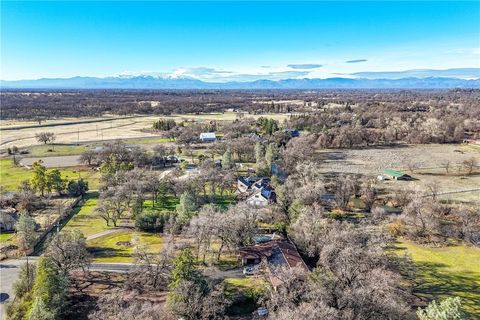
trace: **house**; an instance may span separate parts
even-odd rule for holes
[[[383,174],[389,178],[396,180],[409,180],[413,178],[409,175],[403,172],[391,169],[385,169]]]
[[[262,207],[266,206],[271,203],[276,201],[276,195],[274,189],[270,185],[270,180],[267,178],[256,178],[251,176],[249,177],[237,177],[237,187],[238,191],[246,200],[247,204],[253,207]]]
[[[257,178],[253,177],[249,176],[251,177],[238,177],[237,180],[237,188],[240,193],[245,193],[249,191],[254,183],[258,180]]]
[[[201,133],[199,137],[202,142],[215,142],[217,140],[215,132],[204,132],[206,133]]]
[[[17,222],[18,217],[17,213],[13,210],[0,210],[0,230],[5,232],[6,231],[14,231],[16,222]]]
[[[249,206],[258,208],[259,207],[264,207],[276,201],[276,195],[274,189],[269,186],[265,186],[255,190],[247,199],[246,201]]]
[[[285,129],[284,132],[288,135],[293,138],[295,137],[299,137],[300,135],[300,133],[298,129],[292,128],[288,128],[290,129]]]
[[[285,239],[278,239],[242,248],[238,251],[242,262],[242,265],[247,266],[257,265],[263,261],[267,262],[269,278],[275,290],[283,281],[275,275],[277,268],[281,267],[292,268],[298,268],[305,271],[309,271],[308,267],[303,260],[294,244]]]

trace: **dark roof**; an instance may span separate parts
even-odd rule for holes
[[[249,187],[253,185],[256,180],[255,178],[251,177],[238,177],[237,180],[243,184]]]
[[[275,266],[287,266],[291,268],[298,267],[308,271],[308,267],[303,260],[294,244],[284,239],[274,240],[239,249],[240,256],[244,259],[257,259],[266,258],[271,265]]]
[[[255,187],[259,189],[262,188],[268,187],[270,182],[271,181],[267,178],[263,178],[259,180],[255,183]]]
[[[274,197],[275,193],[273,189],[271,187],[267,186],[261,189],[261,194],[264,198],[268,200]]]

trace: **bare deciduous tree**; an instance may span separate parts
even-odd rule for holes
[[[346,175],[341,175],[343,176],[338,177],[336,183],[335,196],[335,200],[338,206],[344,210],[347,209],[350,198],[354,195],[355,187],[355,183],[354,179],[350,176]]]
[[[85,237],[77,230],[73,231],[63,231],[54,236],[52,240],[48,245],[45,254],[66,277],[70,271],[80,268],[85,269],[90,264],[91,258],[87,250]]]
[[[475,169],[478,165],[477,160],[475,157],[472,157],[468,159],[463,161],[462,164],[465,170],[465,172],[467,175],[471,175],[474,171]]]
[[[38,142],[40,142],[46,144],[55,140],[55,134],[52,132],[39,132],[41,133],[36,133],[35,136]]]

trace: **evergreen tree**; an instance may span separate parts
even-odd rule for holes
[[[31,179],[31,185],[33,189],[34,190],[41,193],[42,196],[44,196],[45,191],[47,188],[47,183],[46,168],[41,164],[43,163],[40,159],[39,161],[37,161],[32,164],[33,176]]]
[[[46,174],[46,189],[49,193],[53,190],[54,190],[59,194],[61,194],[64,189],[65,189],[66,181],[62,179],[60,171],[57,169],[53,169]]]
[[[232,168],[234,165],[232,158],[232,153],[229,147],[225,152],[222,157],[222,167],[228,169]]]
[[[58,319],[66,302],[68,286],[68,279],[58,271],[51,259],[43,256],[38,260],[35,281],[33,289],[33,295],[34,299],[33,304],[29,312],[29,319],[42,320],[51,320]]]
[[[185,191],[180,197],[180,203],[176,206],[176,210],[178,219],[182,222],[186,222],[189,221],[195,211],[196,211],[197,207],[195,196],[191,191]]]
[[[190,249],[183,249],[180,253],[173,261],[173,269],[171,273],[171,277],[170,286],[173,289],[179,284],[184,281],[191,281],[195,282],[201,280],[201,275],[197,268],[195,259]]]
[[[274,161],[278,155],[278,150],[277,146],[273,143],[268,144],[266,150],[265,155],[265,159],[268,170],[268,172],[271,172],[272,165],[274,162]]]
[[[263,162],[264,158],[264,149],[262,143],[258,141],[255,146],[255,157],[257,166],[258,166]]]
[[[30,248],[33,244],[36,239],[35,231],[37,226],[35,220],[31,216],[26,213],[21,213],[15,226],[17,233],[16,238],[18,246],[22,250],[26,250]]]

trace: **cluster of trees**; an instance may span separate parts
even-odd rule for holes
[[[82,234],[76,231],[70,232],[63,232],[56,235],[49,244],[44,255],[40,258],[36,264],[27,263],[21,267],[18,280],[14,283],[13,288],[16,298],[7,308],[7,314],[9,319],[20,319],[51,320],[60,319],[67,310],[68,302],[68,293],[71,271],[78,269],[84,269],[90,264],[90,257],[86,248],[85,239]]]
[[[153,152],[148,152],[143,148],[139,146],[125,144],[121,139],[113,142],[103,144],[102,146],[96,149],[91,149],[87,150],[81,155],[80,160],[83,163],[90,166],[100,166],[101,171],[104,173],[114,173],[120,170],[130,170],[137,167],[149,168],[153,166],[165,166],[173,163],[168,157],[175,154],[175,148],[167,144],[163,145],[161,144],[157,145],[153,148]]]
[[[457,238],[473,245],[480,245],[480,211],[476,208],[465,206],[451,206],[443,204],[436,199],[429,193],[414,192],[410,191],[405,194],[400,196],[404,205],[402,214],[397,218],[390,222],[389,227],[392,234],[396,236],[403,236],[420,243],[441,244],[445,243],[450,238]]]
[[[47,193],[54,191],[59,195],[66,191],[73,196],[77,196],[84,195],[88,190],[88,183],[82,179],[68,181],[62,178],[61,173],[58,169],[47,170],[45,166],[42,165],[42,161],[40,160],[33,163],[32,166],[33,175],[30,181],[23,181],[20,188],[23,192],[27,192],[29,190],[40,193],[42,197]]]
[[[153,129],[163,131],[168,131],[176,127],[177,124],[176,123],[173,119],[159,119],[159,120],[154,122],[153,125]]]
[[[99,116],[106,113],[121,115],[146,114],[162,115],[191,113],[220,112],[228,108],[247,108],[255,101],[271,98],[275,93],[238,91],[198,90],[190,91],[186,90],[178,91],[156,90],[61,90],[53,91],[28,91],[2,90],[1,94],[3,119],[35,119],[40,121],[46,119],[64,117]]]
[[[301,231],[295,227],[291,231],[299,245],[305,244],[301,237],[310,238],[315,237],[315,242],[309,242],[317,247],[310,253],[315,257],[316,267],[310,275],[298,269],[278,269],[275,274],[282,280],[282,285],[271,293],[268,304],[272,319],[411,319],[409,307],[406,301],[407,294],[400,285],[400,275],[396,267],[395,258],[387,255],[383,249],[388,245],[388,238],[359,227],[346,223],[330,222],[324,219],[318,220],[314,219],[310,228]],[[311,219],[311,213],[303,213],[310,217],[298,217],[302,220]]]
[[[439,143],[460,142],[467,137],[478,138],[479,134],[478,130],[480,123],[475,117],[475,112],[471,99],[477,94],[468,92],[466,101],[458,98],[457,93],[451,93],[450,98],[451,105],[445,106],[445,102],[431,94],[427,95],[428,99],[435,99],[415,103],[407,101],[385,100],[380,97],[378,102],[368,102],[356,101],[354,106],[346,101],[339,105],[333,105],[328,107],[320,106],[322,112],[309,112],[291,117],[288,122],[289,126],[303,129],[313,133],[317,136],[316,146],[326,148],[346,148],[402,142],[411,143]],[[458,104],[454,104],[453,100],[463,101]]]
[[[279,126],[278,121],[275,120],[270,118],[261,117],[257,119],[256,124],[262,134],[271,136],[274,133],[279,130]]]
[[[149,319],[153,320],[166,319],[224,319],[229,302],[223,285],[217,281],[208,280],[198,269],[196,259],[190,249],[182,249],[175,255],[176,248],[171,238],[159,254],[147,254],[144,248],[140,247],[136,248],[134,269],[128,274],[124,288],[118,291],[102,297],[97,301],[97,308],[89,315],[89,319],[95,320],[106,319]],[[163,292],[169,290],[166,306],[136,299],[129,292]]]
[[[204,262],[206,258],[207,254],[211,254],[218,262],[226,248],[231,254],[237,249],[253,243],[253,238],[256,232],[258,232],[257,223],[259,212],[250,208],[243,203],[239,204],[230,206],[227,210],[223,210],[211,205],[203,206],[196,215],[191,218],[186,233],[194,238],[196,250],[197,258]],[[212,243],[215,239],[219,240],[218,250],[215,252],[212,248]]]

